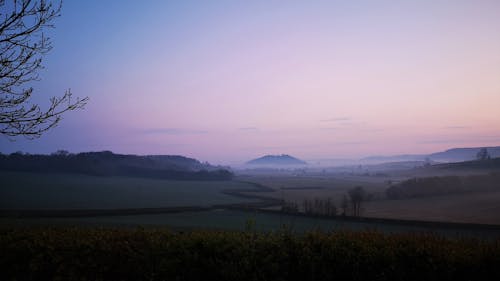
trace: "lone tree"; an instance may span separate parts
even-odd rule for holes
[[[342,208],[342,213],[341,215],[345,216],[347,215],[347,211],[349,207],[349,201],[346,195],[344,194],[340,204],[341,210]]]
[[[354,216],[359,217],[360,215],[361,203],[365,200],[366,196],[366,193],[362,186],[357,186],[347,192],[350,198]]]
[[[38,71],[43,68],[42,61],[43,56],[52,49],[51,42],[44,32],[45,29],[54,27],[52,23],[55,18],[59,16],[62,2],[54,4],[45,0],[0,0],[0,134],[11,137],[24,136],[31,139],[39,137],[46,131],[57,125],[65,112],[83,108],[88,101],[88,97],[82,99],[78,98],[73,100],[71,90],[66,90],[65,94],[60,97],[50,97],[50,104],[47,109],[43,109],[37,104],[32,104],[31,99],[34,89],[28,84],[39,79]]]
[[[485,148],[481,148],[476,155],[477,160],[487,160],[491,158],[487,149]]]

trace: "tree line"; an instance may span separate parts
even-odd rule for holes
[[[343,216],[348,216],[346,215],[357,217],[361,216],[361,209],[362,203],[370,197],[361,185],[356,187],[349,189],[340,202],[340,211],[332,197],[324,198],[304,199],[300,204],[296,202],[283,200],[281,206],[281,212],[292,214],[301,213],[314,216],[325,216],[332,217],[340,215]]]
[[[75,154],[71,154],[66,151],[59,151],[50,155],[34,155],[18,152],[7,155],[0,154],[0,170],[11,171],[38,172],[69,173],[75,173],[98,176],[124,176],[181,180],[231,180],[234,174],[229,170],[223,167],[213,166],[207,163],[202,163],[195,159],[179,156],[165,156],[161,155],[153,156],[123,155],[119,154],[115,154],[109,151],[97,152],[88,152]]]
[[[400,199],[422,197],[437,196],[458,193],[484,191],[489,191],[500,190],[499,181],[500,183],[500,172],[492,172],[492,173],[480,175],[460,176],[445,176],[437,177],[415,178],[409,179],[397,184],[393,185],[386,190],[386,196],[390,199]]]

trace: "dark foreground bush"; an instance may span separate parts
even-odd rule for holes
[[[161,230],[151,230],[70,228],[0,229],[0,280],[238,280],[460,280],[500,280],[500,241],[452,240],[429,234],[422,235],[410,234],[389,235],[367,232],[322,233],[316,232],[303,235],[295,235],[288,232],[262,234],[245,232],[201,231],[179,233]]]

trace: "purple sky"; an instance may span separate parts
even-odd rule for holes
[[[0,152],[7,153],[19,150],[32,153],[49,153],[61,148],[72,152],[109,150],[119,153],[152,154],[180,154],[215,163],[231,163],[248,160],[262,155],[287,153],[303,159],[357,157],[377,154],[428,153],[454,147],[500,145],[500,1],[251,1],[142,1],[65,1],[61,17],[57,19],[55,29],[50,31],[54,48],[44,61],[46,68],[40,73],[42,80],[35,84],[35,102],[46,104],[49,96],[60,95],[69,87],[76,96],[90,96],[90,102],[85,110],[67,114],[59,126],[39,139],[31,141],[20,138],[12,141],[0,136]]]

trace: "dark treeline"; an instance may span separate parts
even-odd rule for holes
[[[316,198],[313,200],[307,200],[307,199],[302,202],[303,208],[305,214],[315,215],[330,216],[336,216],[337,214],[337,208],[335,204],[331,198],[323,199]]]
[[[444,169],[455,169],[459,170],[461,169],[466,170],[470,169],[491,170],[495,171],[500,170],[500,158],[489,158],[490,156],[488,155],[486,156],[482,156],[487,158],[477,160],[460,162],[440,164],[434,166],[435,168]]]
[[[311,216],[321,216],[334,217],[338,215],[338,209],[332,198],[316,198],[312,199],[304,199],[302,202],[302,209],[297,202],[281,200],[281,211],[285,213],[294,214],[302,213]],[[341,213],[339,214],[342,216],[350,215],[354,217],[361,217],[361,206],[364,201],[369,200],[374,196],[366,192],[362,186],[356,186],[356,187],[349,189],[340,202]]]
[[[40,172],[67,173],[75,173],[99,176],[123,176],[140,177],[164,179],[187,180],[230,180],[233,175],[230,171],[221,167],[213,166],[207,163],[202,163],[197,160],[181,156],[165,156],[161,155],[149,156],[127,155],[115,154],[109,151],[97,152],[88,152],[76,154],[71,154],[65,151],[59,151],[50,155],[36,155],[24,154],[19,152],[8,155],[4,155],[0,154],[0,170],[9,171]]]
[[[427,177],[429,178],[415,178],[407,180],[392,186],[386,190],[387,197],[391,199],[398,199],[422,197],[445,195],[449,194],[480,191],[496,191],[500,190],[499,181],[500,183],[500,172],[490,173],[491,174],[481,175],[459,176]]]

